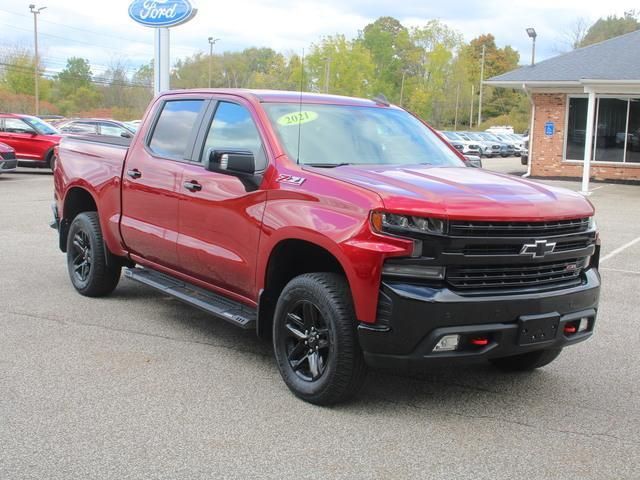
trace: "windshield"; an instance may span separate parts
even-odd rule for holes
[[[464,167],[463,163],[455,153],[427,127],[407,112],[399,109],[389,108],[318,104],[265,103],[264,107],[289,157],[294,160],[298,159],[298,140],[300,145],[299,163],[317,166],[337,166],[347,164],[361,165],[418,164]]]
[[[489,133],[481,133],[482,137],[487,139],[491,141],[496,141],[500,142],[501,140]]]
[[[54,127],[42,120],[37,117],[31,117],[31,116],[24,119],[35,128],[40,134],[48,135],[52,135],[60,133]]]
[[[483,141],[483,139],[479,134],[475,133],[466,133],[467,136],[473,140],[478,141]]]

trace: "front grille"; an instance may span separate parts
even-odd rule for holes
[[[481,289],[507,289],[531,287],[568,285],[580,283],[580,275],[582,270],[586,265],[586,259],[572,259],[560,261],[535,264],[481,265],[457,267],[448,267],[446,277],[447,282],[454,288],[466,290]]]
[[[470,149],[474,149],[478,150],[481,148],[478,145],[472,144],[470,145],[469,146]]]
[[[15,151],[9,151],[11,152],[6,152],[0,153],[0,157],[1,157],[6,160],[12,160],[16,159],[16,156]]]
[[[586,232],[589,227],[589,218],[582,218],[578,219],[544,222],[493,222],[471,221],[450,221],[450,234],[454,236],[489,237],[529,237],[542,236],[546,237],[550,236]]]
[[[446,252],[456,254],[462,253],[466,256],[479,256],[502,255],[517,255],[521,252],[523,245],[519,243],[517,244],[501,244],[479,245],[468,245],[457,251],[453,249]],[[554,251],[555,253],[584,249],[592,245],[593,241],[590,238],[573,241],[563,242],[557,242]]]

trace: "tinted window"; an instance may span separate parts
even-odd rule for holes
[[[35,133],[35,131],[30,125],[26,124],[23,120],[16,118],[4,118],[4,126],[3,131],[10,133]]]
[[[266,166],[266,157],[263,150],[260,136],[256,126],[252,119],[249,111],[244,107],[240,105],[226,102],[220,102],[217,107],[212,124],[208,132],[203,153],[203,157],[211,149],[246,150],[252,152],[256,160],[256,166],[257,170],[263,170]]]
[[[182,159],[187,156],[187,148],[190,147],[189,142],[191,134],[197,119],[204,105],[204,100],[176,100],[165,103],[155,126],[149,145],[152,151],[158,155]]]
[[[100,124],[100,134],[107,136],[122,136],[123,133],[129,136],[132,136],[131,132],[128,132],[125,128],[110,124],[106,124],[102,123],[104,124]]]
[[[97,133],[96,124],[88,122],[70,122],[62,127],[61,131],[65,132],[74,133],[80,133],[93,134]]]

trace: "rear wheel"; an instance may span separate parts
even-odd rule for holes
[[[513,356],[491,359],[490,362],[496,367],[504,371],[530,371],[544,366],[549,364],[553,361],[560,355],[562,348],[550,348]]]
[[[111,293],[116,287],[119,281],[121,270],[121,265],[107,264],[106,257],[106,251],[100,227],[98,216],[96,212],[84,212],[75,217],[69,228],[67,243],[67,262],[70,278],[73,285],[80,294],[91,297],[105,296]]]
[[[311,273],[299,276],[290,281],[284,289],[278,301],[273,324],[273,342],[276,361],[283,379],[291,391],[299,398],[318,405],[330,405],[346,400],[356,394],[363,384],[366,374],[364,359],[357,340],[355,317],[351,297],[347,283],[342,276],[332,273]]]

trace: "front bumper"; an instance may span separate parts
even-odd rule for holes
[[[0,155],[0,173],[6,173],[13,172],[17,170],[18,163],[17,160],[13,159],[3,159]]]
[[[487,359],[510,356],[550,347],[558,348],[584,341],[592,335],[597,314],[600,285],[600,276],[595,268],[586,271],[582,285],[555,291],[480,296],[462,295],[446,288],[436,289],[419,285],[396,282],[384,282],[380,294],[379,319],[375,325],[360,324],[358,328],[359,340],[368,365],[378,368],[409,368],[455,360],[466,361],[483,361]],[[521,319],[532,317],[550,317],[558,322],[555,336],[544,341],[528,344],[520,344]],[[447,352],[433,352],[434,347],[443,336],[456,333],[464,339],[479,336],[490,340],[486,345]],[[565,335],[564,329],[565,325],[585,317],[589,319],[587,331]]]

